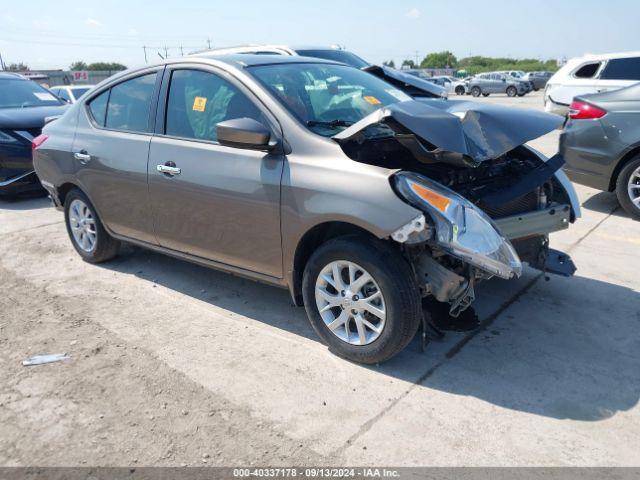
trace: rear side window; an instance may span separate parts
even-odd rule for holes
[[[637,58],[629,58],[613,59],[608,62],[603,71],[600,78],[610,80],[640,80],[640,58],[636,57]]]
[[[107,90],[92,100],[89,105],[89,109],[94,120],[98,125],[103,126],[105,125],[106,113],[107,105],[110,91]]]
[[[156,81],[156,73],[152,73],[123,82],[111,88],[111,93],[108,102],[105,127],[109,128],[138,132],[150,132],[149,121],[151,103]]]
[[[259,110],[250,100],[231,83],[217,75],[207,72],[192,70],[177,70],[172,73],[167,104],[165,134],[173,136],[192,139],[213,141],[217,140],[216,126],[219,122],[227,120],[246,117],[265,123]]]
[[[584,65],[574,72],[574,77],[586,79],[593,78],[597,72],[600,66],[600,62],[595,62],[597,63],[592,63]]]

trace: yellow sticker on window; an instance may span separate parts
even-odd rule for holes
[[[381,104],[381,101],[375,97],[373,96],[363,96],[364,100],[373,105],[376,105]]]
[[[206,97],[202,97],[196,96],[194,100],[193,105],[192,107],[193,111],[204,112],[206,107],[207,99]]]

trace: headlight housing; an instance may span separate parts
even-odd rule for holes
[[[506,279],[520,276],[522,272],[522,264],[513,246],[500,232],[491,219],[481,210],[468,200],[449,189],[423,176],[409,172],[400,172],[393,177],[396,192],[409,203],[428,214],[433,220],[436,231],[436,242],[452,255],[490,273]]]

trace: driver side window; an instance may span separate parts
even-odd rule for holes
[[[217,141],[216,125],[222,121],[240,118],[251,118],[266,125],[263,116],[257,106],[243,93],[228,81],[213,73],[195,70],[174,70],[171,75],[167,102],[165,134],[182,138],[213,141]]]

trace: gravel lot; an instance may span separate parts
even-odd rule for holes
[[[476,307],[483,328],[470,334],[450,333],[422,354],[417,338],[404,353],[380,367],[362,367],[334,357],[318,340],[307,321],[304,310],[292,306],[287,292],[131,247],[112,263],[94,267],[81,261],[67,238],[61,213],[50,208],[45,198],[0,203],[0,426],[0,466],[153,465],[496,465],[537,465],[612,466],[640,464],[640,260],[640,226],[619,209],[613,195],[578,186],[584,217],[569,230],[552,235],[552,246],[570,252],[579,270],[574,278],[545,278],[530,269],[516,282],[493,281],[483,284]],[[541,93],[514,99],[496,95],[479,101],[542,109]],[[70,361],[24,368],[20,362],[33,354],[69,352]],[[556,131],[531,144],[550,156],[558,149]]]

